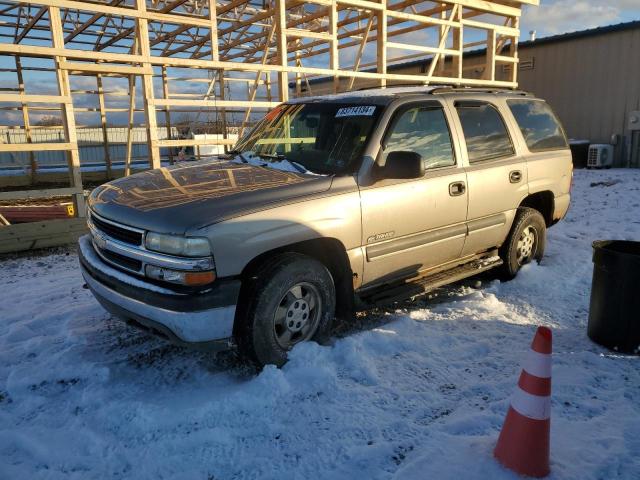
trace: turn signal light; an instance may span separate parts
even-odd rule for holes
[[[203,272],[191,272],[185,273],[184,278],[185,284],[192,286],[205,285],[213,282],[216,278],[215,272],[211,271],[205,271]]]
[[[153,279],[178,284],[190,286],[200,286],[209,284],[216,280],[216,275],[214,270],[206,271],[190,272],[174,270],[152,265],[147,265],[145,269],[146,276]]]

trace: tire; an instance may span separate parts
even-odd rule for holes
[[[503,280],[509,280],[514,278],[522,266],[534,260],[538,262],[543,258],[546,242],[546,223],[541,213],[533,208],[523,207],[519,207],[517,211],[510,233],[506,241],[500,249],[499,254],[503,261],[501,276]]]
[[[285,253],[266,263],[251,280],[251,285],[245,291],[241,300],[247,302],[245,310],[241,315],[239,328],[236,335],[241,354],[248,358],[261,367],[268,364],[285,365],[288,352],[294,345],[303,341],[311,340],[323,343],[329,339],[335,312],[335,286],[331,275],[323,264],[308,256],[295,253]]]

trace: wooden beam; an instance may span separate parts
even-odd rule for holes
[[[20,43],[42,17],[47,10],[47,6],[42,6],[39,10],[34,16],[27,24],[13,42],[16,44]]]
[[[18,200],[35,199],[55,197],[68,197],[77,194],[83,193],[83,189],[73,188],[57,188],[55,189],[49,189],[27,190],[16,191],[0,192],[0,201],[13,200]]]
[[[278,72],[278,86],[279,100],[285,103],[288,99],[288,76],[286,70],[288,63],[287,41],[286,34],[286,8],[284,0],[276,0],[275,16],[274,20],[276,25],[277,55],[277,59],[280,67],[283,69]]]
[[[377,54],[377,73],[381,75],[379,85],[381,87],[386,87],[386,80],[384,77],[387,72],[387,52],[386,48],[387,44],[387,12],[386,5],[385,3],[377,13],[377,34],[376,38]]]
[[[128,127],[127,132],[126,153],[124,169],[124,175],[126,176],[130,175],[131,171],[132,148],[133,140],[134,121],[135,105],[135,82],[136,77],[132,74],[129,78],[129,93],[130,91],[128,114]]]
[[[148,24],[148,20],[142,16],[147,13],[146,6],[146,0],[136,0],[137,10],[140,16],[137,20],[136,36],[140,52],[144,59],[143,65],[146,71],[142,76],[142,82],[143,100],[146,119],[147,131],[147,140],[149,151],[149,163],[151,168],[155,169],[161,166],[160,154],[158,144],[157,118],[154,103],[154,97],[153,74],[149,41]]]
[[[332,0],[331,3],[329,13],[329,28],[330,44],[329,46],[330,50],[329,54],[330,58],[330,68],[333,72],[333,92],[337,94],[340,84],[340,79],[338,74],[339,68],[339,58],[338,19],[337,0]]]
[[[112,178],[112,169],[109,148],[109,141],[108,136],[106,114],[104,94],[103,83],[102,77],[99,73],[96,77],[97,90],[99,107],[101,130],[102,130],[104,158],[105,162],[108,180]]]
[[[84,32],[88,28],[92,26],[100,19],[106,14],[102,13],[96,13],[81,25],[72,32],[68,34],[65,38],[65,43],[72,41],[76,36]],[[123,0],[113,0],[108,4],[111,6],[116,6],[120,4]]]
[[[29,116],[29,109],[28,102],[23,100],[21,103],[22,108],[23,124],[24,126],[26,139],[28,144],[32,143],[30,119]],[[15,56],[16,73],[18,82],[19,96],[26,97],[24,80],[22,72],[22,64],[19,56]],[[29,151],[29,157],[31,172],[30,179],[31,177],[31,184],[36,183],[37,167],[37,162],[33,151]]]
[[[82,189],[82,181],[80,167],[80,160],[77,139],[77,135],[73,103],[62,103],[62,117],[65,136],[70,146],[67,154],[69,167],[70,179],[70,186],[78,189]],[[53,44],[54,48],[65,51],[62,24],[59,7],[53,6],[49,6],[49,15]],[[67,59],[63,56],[56,56],[55,60],[57,71],[57,75],[59,95],[63,97],[71,97],[71,91],[68,71],[60,67]],[[84,195],[74,195],[75,210],[78,216],[83,217],[85,214]]]

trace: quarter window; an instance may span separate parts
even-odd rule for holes
[[[491,104],[481,103],[462,102],[455,105],[462,125],[470,163],[493,159],[514,154],[514,148],[502,118],[498,111]]]
[[[518,124],[530,151],[536,151],[554,149],[562,149],[567,147],[567,142],[563,129],[549,106],[543,100],[508,100],[507,103]]]
[[[413,107],[401,113],[394,123],[387,137],[385,144],[385,154],[395,151],[408,151],[420,154],[426,169],[455,165],[455,158],[453,152],[450,133],[443,110],[438,107]]]

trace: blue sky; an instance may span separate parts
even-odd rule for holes
[[[525,7],[521,21],[521,40],[529,39],[529,30],[537,30],[537,38],[552,35],[634,20],[640,20],[640,0],[541,0],[539,7]]]

